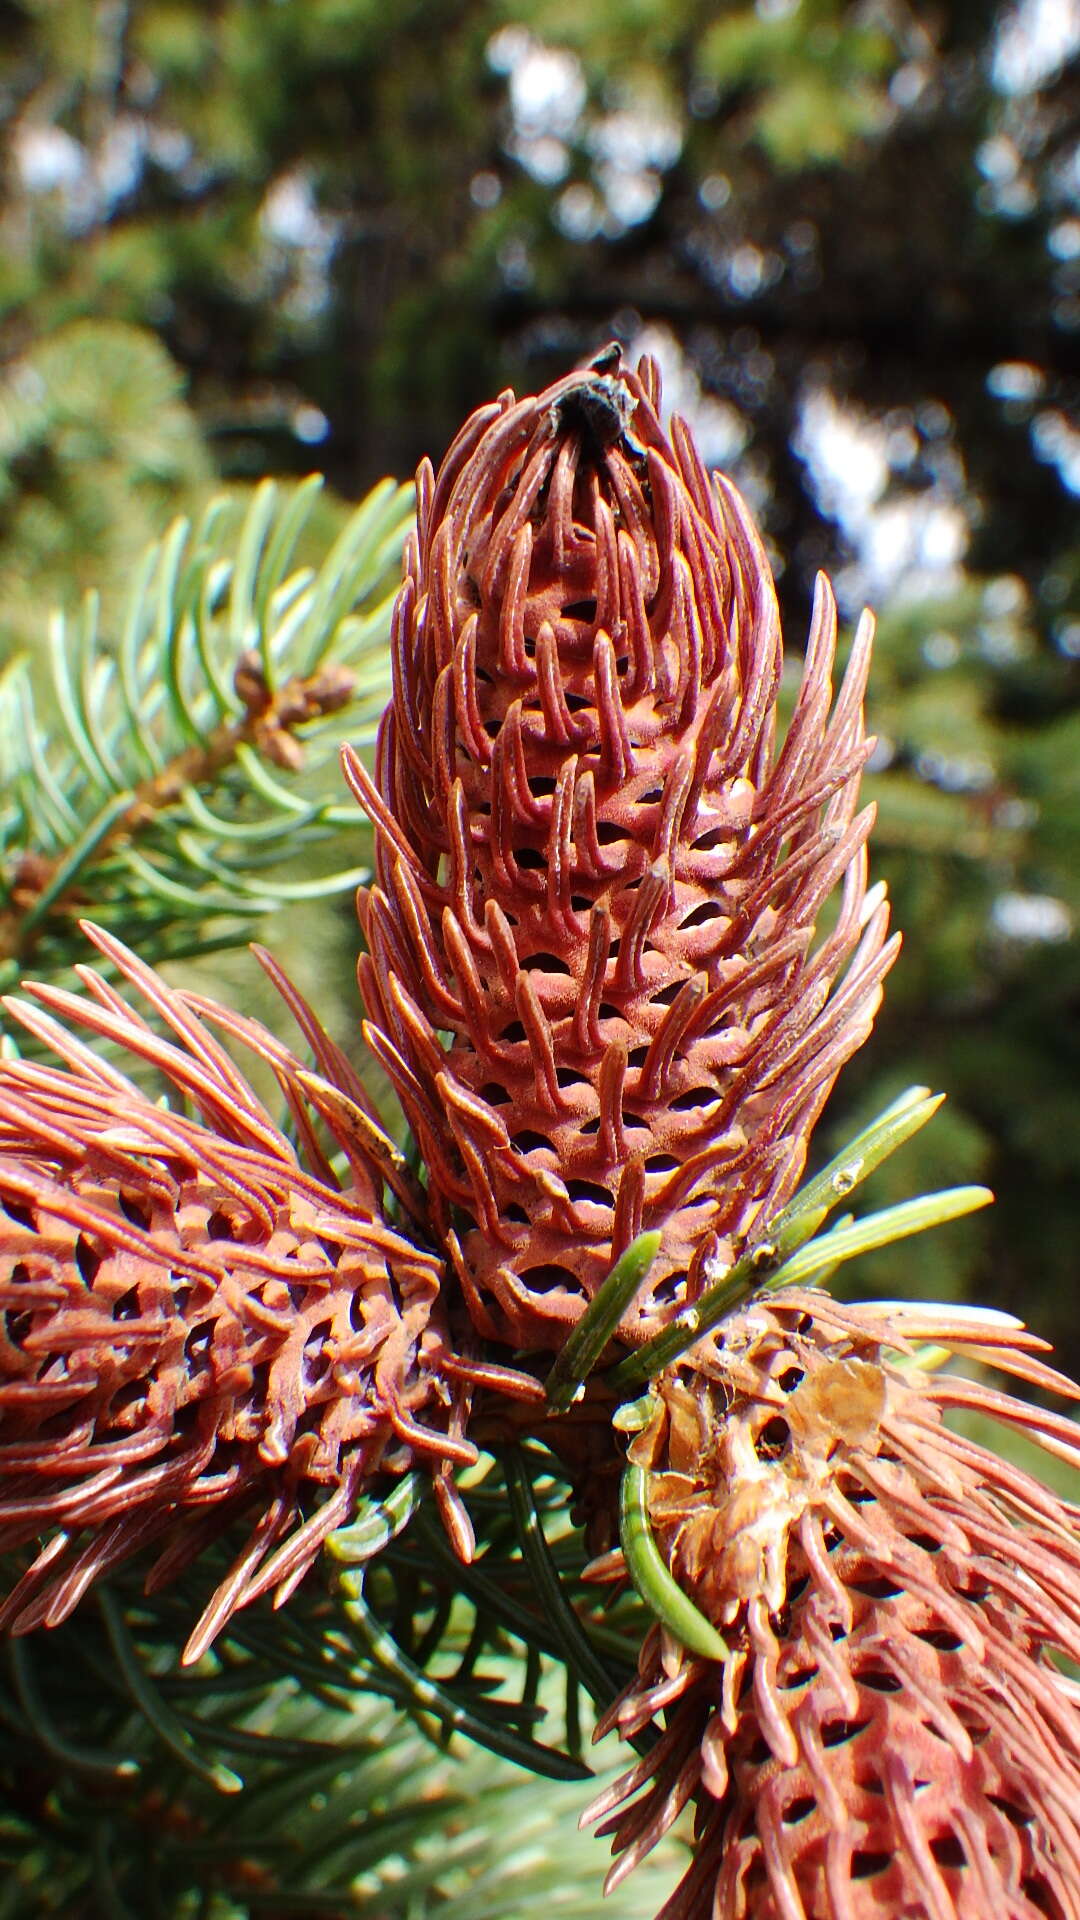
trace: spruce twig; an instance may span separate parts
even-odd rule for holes
[[[334,862],[335,842],[355,837],[356,815],[340,799],[335,750],[342,733],[360,743],[370,735],[386,693],[389,591],[411,508],[411,490],[384,481],[352,515],[320,567],[294,567],[295,549],[311,517],[322,482],[314,476],[283,496],[275,482],[262,483],[236,533],[228,500],[213,501],[196,528],[180,519],[146,553],[135,575],[121,632],[115,639],[101,631],[98,597],[89,593],[76,620],[53,617],[48,653],[53,699],[47,720],[30,661],[20,656],[0,678],[0,978],[10,984],[29,962],[48,971],[64,967],[78,916],[91,902],[98,919],[138,938],[141,955],[152,961],[190,949],[237,943],[255,918],[286,901],[309,899],[355,886],[366,869]],[[310,878],[312,851],[319,846],[321,872]]]

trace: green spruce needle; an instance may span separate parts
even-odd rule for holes
[[[620,1493],[620,1539],[632,1585],[653,1614],[689,1652],[711,1661],[726,1662],[730,1651],[723,1638],[678,1585],[664,1563],[652,1533],[647,1504],[648,1476],[644,1469],[629,1463],[623,1475]]]
[[[568,1338],[545,1382],[545,1390],[549,1405],[556,1412],[566,1411],[582,1394],[585,1382],[612,1338],[621,1319],[640,1290],[659,1249],[662,1236],[658,1230],[639,1234],[612,1269]]]

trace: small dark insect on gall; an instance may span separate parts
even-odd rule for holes
[[[613,341],[596,355],[574,384],[552,404],[549,415],[551,430],[556,436],[575,431],[581,434],[584,447],[595,454],[621,443],[632,456],[644,459],[646,450],[631,433],[630,423],[638,401],[610,370],[618,366],[622,349]]]
[[[587,364],[587,371],[601,375],[611,374],[619,367],[622,356],[622,349],[618,340],[612,340],[596,352]]]

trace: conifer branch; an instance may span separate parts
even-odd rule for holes
[[[138,932],[140,951],[150,960],[241,940],[255,918],[290,898],[311,898],[354,886],[366,869],[340,860],[345,832],[356,837],[356,814],[340,803],[335,757],[340,736],[369,738],[388,685],[389,590],[411,509],[411,491],[384,481],[352,515],[319,568],[293,565],[322,484],[315,475],[286,495],[271,481],[259,486],[237,530],[227,499],[213,501],[196,529],[181,519],[142,556],[119,639],[101,632],[97,597],[89,594],[76,621],[53,617],[48,659],[54,698],[44,709],[29,659],[15,660],[0,683],[0,973],[9,984],[30,959],[39,971],[68,964],[75,920],[90,904],[101,922]],[[289,880],[302,859],[306,877]]]

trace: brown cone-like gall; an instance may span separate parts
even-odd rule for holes
[[[453,1522],[450,1466],[476,1456],[461,1434],[468,1388],[440,1329],[438,1260],[380,1216],[384,1176],[411,1202],[405,1174],[365,1108],[361,1084],[300,999],[267,960],[314,1053],[319,1073],[306,1074],[284,1046],[254,1021],[169,988],[106,933],[91,936],[174,1037],[162,1038],[96,972],[81,968],[84,997],[41,986],[7,1008],[66,1065],[0,1060],[0,1551],[48,1537],[0,1608],[0,1625],[18,1633],[65,1619],[97,1576],[153,1541],[160,1548],[147,1587],[161,1586],[239,1515],[249,1522],[248,1540],[193,1630],[186,1657],[196,1658],[238,1608],[271,1589],[279,1601],[291,1591],[378,1472],[399,1474],[417,1461],[431,1467]],[[303,1154],[280,1132],[211,1029],[222,1026],[263,1056],[292,1108]],[[79,1026],[156,1071],[201,1117],[165,1110],[70,1030]],[[352,1182],[343,1190],[318,1144],[313,1108],[351,1161]]]
[[[919,1368],[926,1343],[1078,1400],[1080,1391],[1035,1357],[1045,1346],[1009,1317],[973,1309],[883,1304],[839,1305],[821,1293],[787,1290],[747,1308],[655,1385],[654,1415],[630,1448],[645,1473],[652,1535],[676,1583],[728,1642],[725,1663],[693,1657],[659,1624],[647,1634],[636,1679],[601,1724],[631,1736],[662,1717],[661,1739],[585,1815],[605,1819],[618,1855],[609,1888],[646,1854],[690,1800],[697,1810],[694,1861],[659,1920],[1059,1920],[1080,1917],[1080,1689],[1061,1669],[1080,1658],[1080,1537],[1076,1508],[945,1420],[979,1414],[1080,1467],[1076,1423],[975,1379]],[[601,1572],[618,1574],[620,1556],[609,1556]]]
[[[527,400],[506,393],[467,421],[437,475],[420,468],[418,523],[394,620],[394,695],[380,734],[374,784],[353,759],[349,777],[376,824],[376,883],[360,903],[369,952],[360,970],[371,1042],[394,1082],[428,1167],[433,1205],[480,1333],[525,1348],[557,1348],[627,1244],[651,1226],[664,1235],[648,1284],[619,1330],[631,1342],[653,1333],[741,1248],[798,1183],[810,1130],[840,1066],[867,1035],[894,950],[880,893],[867,894],[864,845],[872,812],[855,810],[867,745],[861,712],[872,625],[864,616],[839,696],[831,695],[837,612],[826,580],[820,579],[802,681],[782,746],[775,743],[782,646],[772,576],[758,537],[733,487],[706,474],[685,424],[661,429],[656,369],[619,370],[613,356]],[[839,914],[824,938],[815,933],[823,905],[840,888]]]

